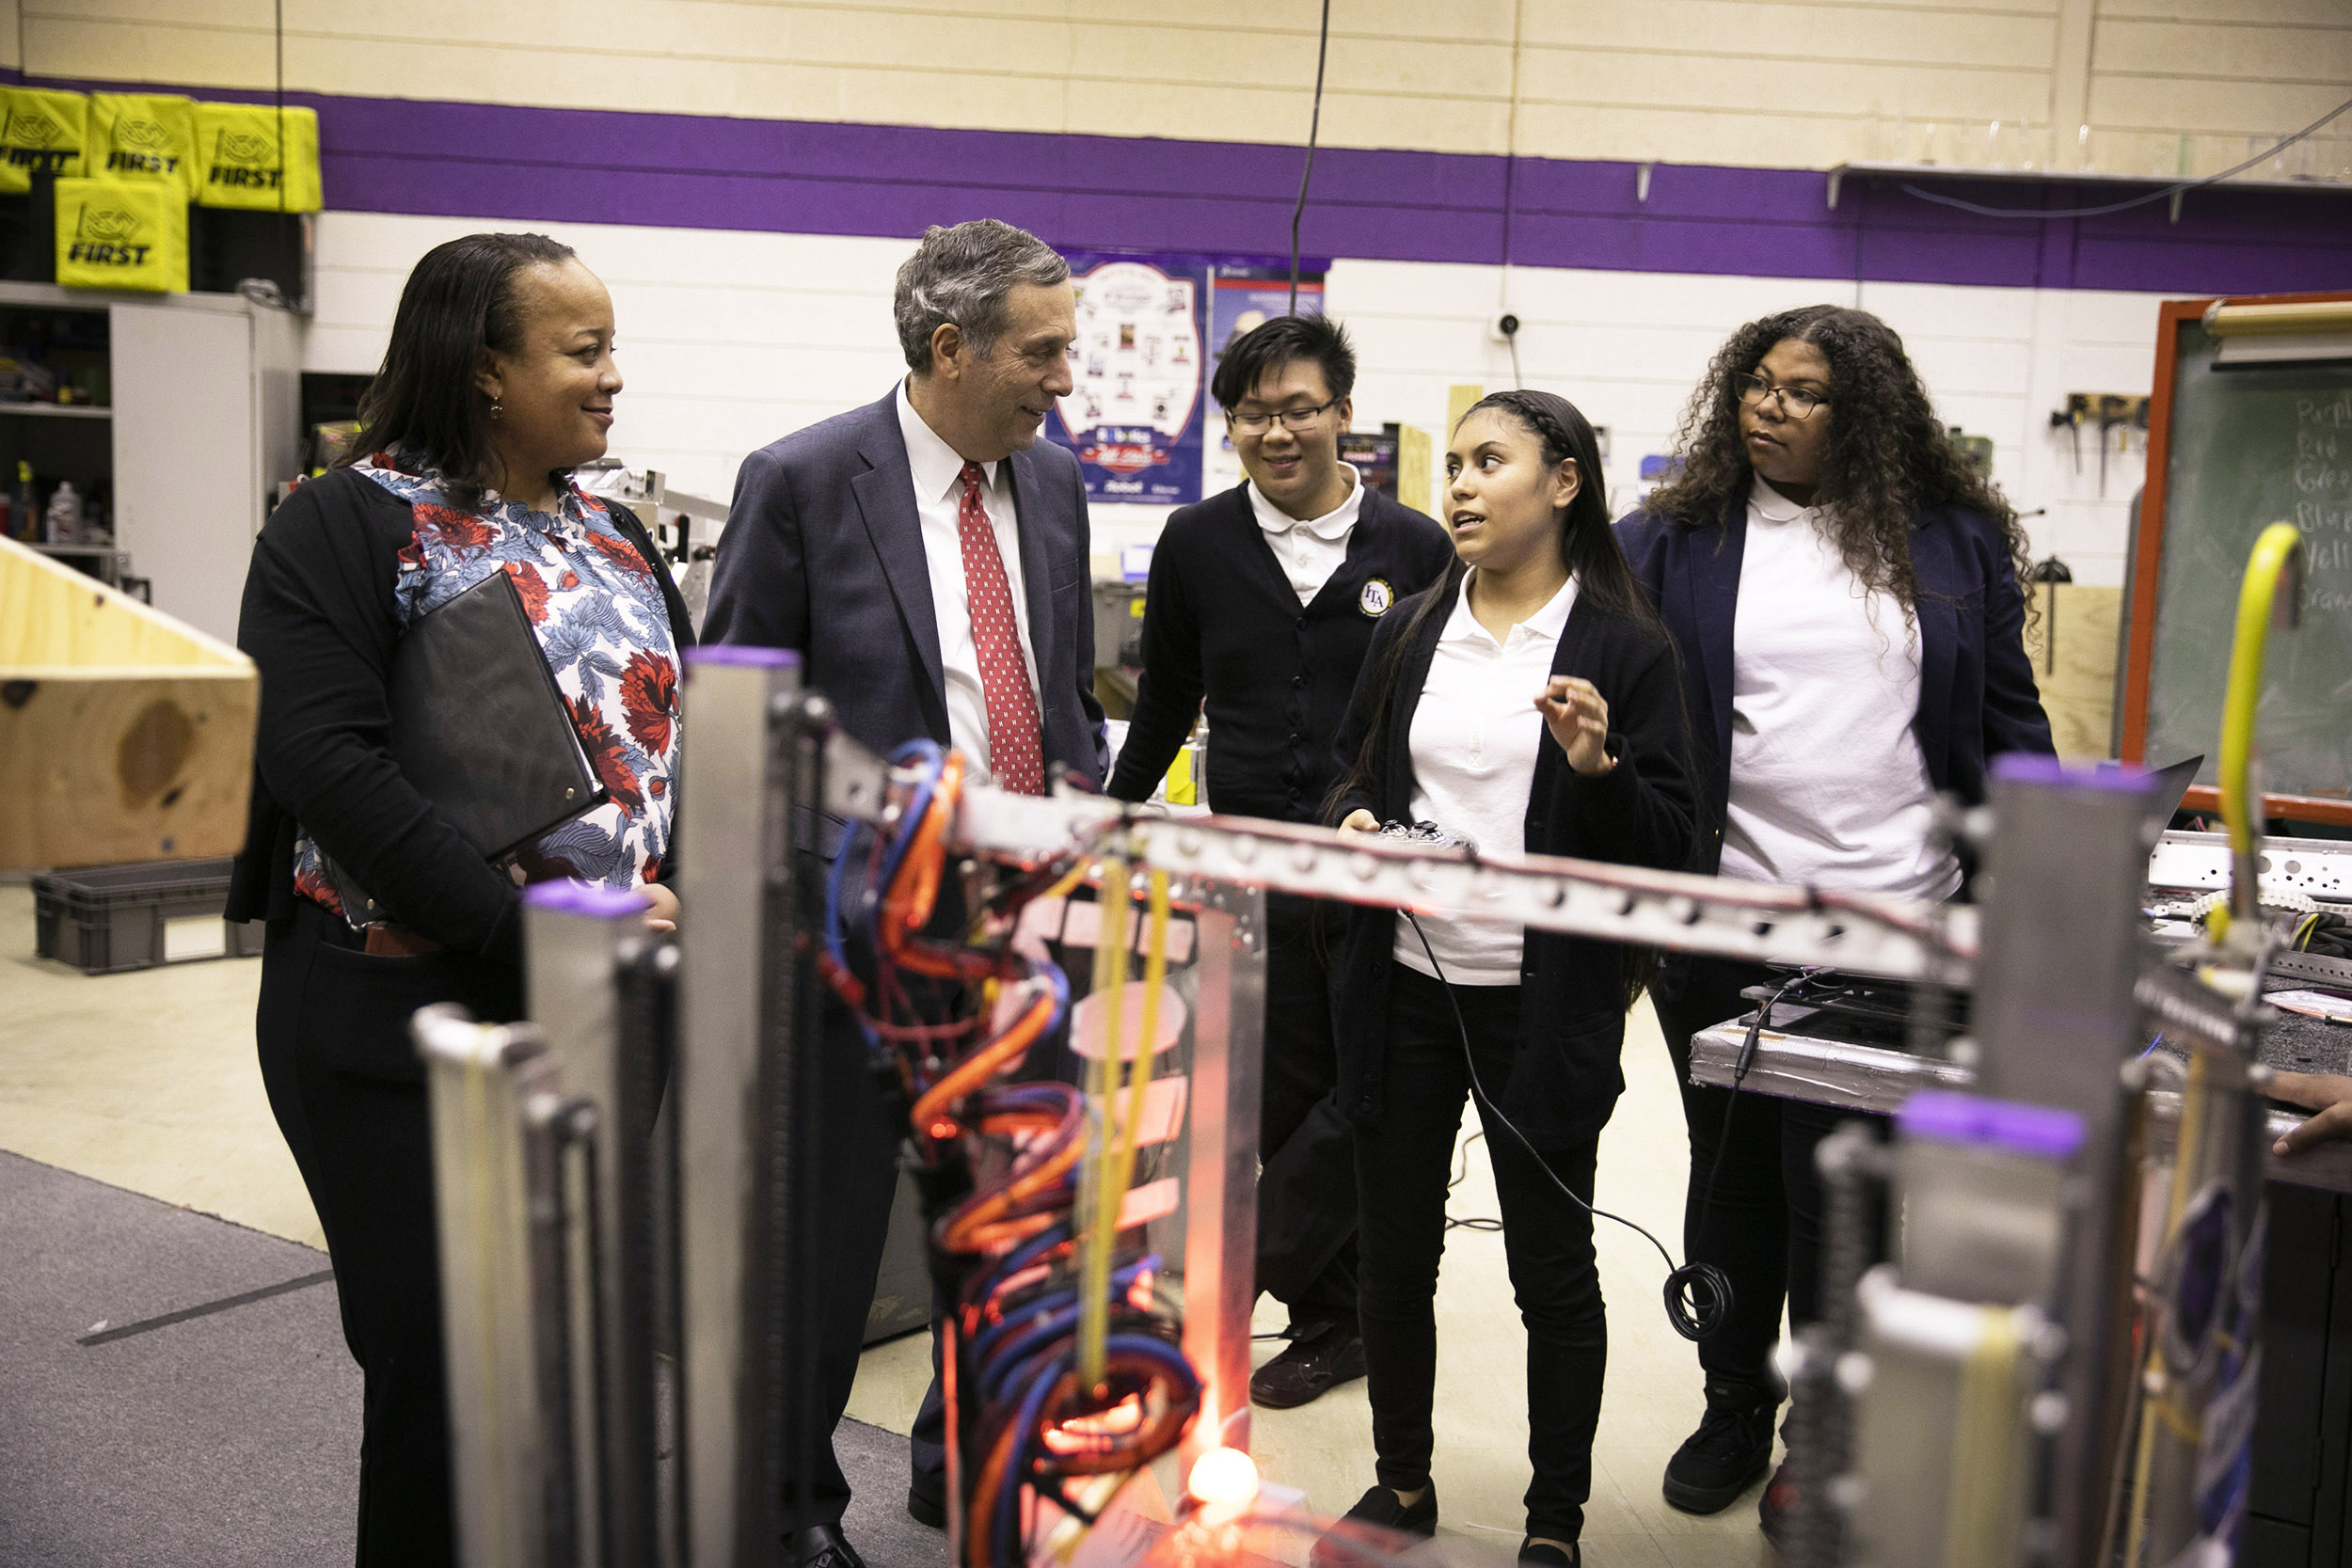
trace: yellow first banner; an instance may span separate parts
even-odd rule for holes
[[[87,99],[83,93],[17,87],[0,87],[0,194],[21,194],[28,191],[35,171],[71,178],[84,173],[83,156]]]
[[[316,113],[310,108],[201,103],[196,104],[197,152],[202,166],[197,195],[198,203],[209,207],[302,213],[317,212],[322,206]]]
[[[181,96],[95,93],[89,97],[83,155],[84,172],[89,176],[160,182],[179,188],[184,200],[195,200],[199,187],[195,103]]]
[[[56,185],[56,281],[64,286],[156,292],[185,292],[189,283],[188,204],[178,186],[153,181],[65,178]]]

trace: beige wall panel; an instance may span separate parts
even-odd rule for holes
[[[2152,20],[2206,21],[2250,27],[2272,25],[2344,25],[2346,20],[2343,0],[2098,0],[2098,21],[2102,28],[2111,21]]]
[[[2344,89],[2330,85],[2276,84],[2095,75],[2090,88],[2090,101],[2094,138],[2106,127],[2175,132],[2241,134],[2269,139],[2316,119],[2344,100]]]
[[[109,20],[26,15],[23,31],[27,70],[38,74],[68,78],[173,83],[196,87],[262,87],[273,81],[273,46],[268,31],[137,19]]]
[[[1915,117],[1934,114],[1982,120],[2047,111],[2048,71],[2000,68],[1966,69],[1951,65],[1873,66],[1836,61],[1793,59],[1772,62],[1769,70],[1740,56],[1697,55],[1667,56],[1548,48],[1527,51],[1521,66],[1521,102],[1672,108],[1681,112],[1706,108],[1774,114],[1836,112],[1861,114],[1881,103],[1889,114],[1904,109]]]
[[[2054,17],[2005,11],[1982,14],[1842,4],[1746,4],[1740,0],[1653,0],[1632,7],[1616,0],[1551,0],[1528,7],[1525,44],[1616,49],[1662,55],[1718,54],[1763,59],[1816,58],[1883,63],[1977,64],[2047,71],[2056,40]]]
[[[2237,77],[2262,81],[2332,82],[2352,87],[2352,5],[2345,6],[2345,24],[2332,27],[2265,27],[2110,20],[2100,23],[2094,35],[2092,68],[2096,73],[2127,73],[2158,76]]]
[[[1751,164],[1767,166],[1821,167],[1861,158],[1871,137],[1868,123],[1861,115],[1848,116],[1597,104],[1522,104],[1519,117],[1519,150],[1526,154],[1544,157],[1698,164]]]
[[[1332,12],[1332,37],[1390,38],[1404,40],[1488,39],[1506,42],[1512,36],[1515,0],[1460,0],[1440,6],[1422,0],[1337,0]],[[1092,22],[1188,26],[1213,30],[1294,34],[1314,39],[1317,11],[1310,3],[1292,7],[1269,6],[1259,0],[1185,0],[1174,6],[1167,0],[1073,0],[1065,8]],[[1558,0],[1520,0],[1531,9]]]
[[[1303,143],[1310,116],[1308,92],[1238,86],[1185,87],[1152,82],[1071,81],[1066,129],[1081,134]],[[1500,151],[1508,112],[1503,104],[1455,100],[1379,98],[1327,89],[1321,120],[1324,145],[1398,148],[1452,152]]]

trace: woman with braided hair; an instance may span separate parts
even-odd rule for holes
[[[2054,749],[2022,641],[2026,540],[2013,510],[1955,449],[1897,334],[1872,314],[1818,305],[1769,316],[1740,328],[1715,357],[1684,419],[1679,468],[1618,531],[1632,568],[1663,617],[1681,657],[1702,762],[1694,871],[1749,879],[1944,899],[1960,888],[1962,869],[1931,827],[1938,791],[1980,803],[1991,756]],[[1691,1035],[1747,1011],[1741,990],[1782,979],[1759,965],[1680,958],[1662,964],[1652,998],[1680,1079],[1692,1154],[1684,1243],[1691,1261],[1715,1263],[1733,1288],[1726,1323],[1700,1345],[1707,1414],[1664,1471],[1665,1499],[1690,1513],[1720,1512],[1766,1472],[1784,1386],[1771,1365],[1784,1299],[1797,1326],[1818,1317],[1822,1200],[1813,1152],[1841,1115],[1804,1103],[1688,1084]],[[1795,1499],[1777,1477],[1758,1503],[1768,1535]]]
[[[1431,1422],[1437,1355],[1434,1307],[1451,1161],[1466,1101],[1475,1102],[1488,1137],[1511,1278],[1526,1329],[1531,1480],[1520,1562],[1576,1564],[1606,1356],[1606,1324],[1588,1212],[1599,1134],[1622,1088],[1619,1046],[1642,966],[1613,945],[1505,926],[1355,909],[1334,970],[1341,1104],[1356,1124],[1359,1194],[1359,1304],[1377,1461],[1375,1484],[1314,1550],[1318,1568],[1350,1563],[1366,1524],[1426,1536],[1437,1525]],[[1681,866],[1691,850],[1695,799],[1675,650],[1613,537],[1594,431],[1574,405],[1549,393],[1513,390],[1486,397],[1459,420],[1446,457],[1445,507],[1456,555],[1438,582],[1381,620],[1338,738],[1339,779],[1326,814],[1345,832],[1373,832],[1388,823],[1430,823],[1486,854],[1552,853],[1658,867]]]

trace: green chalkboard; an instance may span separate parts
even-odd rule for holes
[[[2216,783],[2218,732],[2238,596],[2248,554],[2263,528],[2280,519],[2299,526],[2305,547],[2300,625],[2271,639],[2256,736],[2265,793],[2343,800],[2352,795],[2352,358],[2296,365],[2226,366],[2216,363],[2218,342],[2197,319],[2179,321],[2158,569],[2142,757],[2160,761],[2201,752],[2209,758],[2198,783]]]

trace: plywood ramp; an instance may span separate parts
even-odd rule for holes
[[[2030,585],[2034,608],[2039,613],[2026,627],[2026,646],[2059,757],[2072,761],[2098,761],[2114,757],[2111,734],[2119,642],[2122,589],[2062,583]],[[2055,628],[2055,660],[2050,647]]]
[[[258,672],[242,653],[31,549],[0,540],[0,869],[18,870],[232,854],[244,839],[259,692]]]

